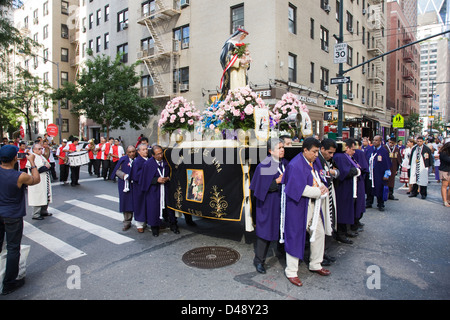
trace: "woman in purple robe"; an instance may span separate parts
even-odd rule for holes
[[[133,162],[133,163],[129,178],[133,185],[132,192],[133,202],[134,218],[136,222],[138,232],[143,233],[146,221],[145,198],[145,194],[142,190],[142,184],[144,181],[142,178],[142,167],[146,162],[148,158],[148,148],[146,144],[140,144],[137,148],[137,156]]]
[[[266,257],[271,241],[278,241],[280,238],[280,222],[282,189],[281,182],[284,171],[289,162],[284,157],[284,144],[282,139],[274,139],[268,141],[268,150],[270,154],[257,166],[251,182],[250,189],[254,191],[254,195],[256,199],[256,231],[257,239],[255,249],[255,253],[254,264],[258,272],[265,273],[264,265]]]
[[[142,184],[142,190],[145,196],[146,221],[151,227],[152,233],[155,237],[159,236],[159,231],[163,214],[167,212],[170,225],[170,228],[174,233],[179,234],[179,230],[177,224],[177,220],[174,211],[166,207],[169,191],[168,184],[170,180],[170,169],[168,163],[163,159],[164,155],[162,147],[158,145],[156,145],[151,148],[152,157],[147,161],[143,167],[142,174],[143,183]]]
[[[124,214],[124,222],[123,231],[127,230],[131,227],[131,223],[133,216],[133,208],[132,185],[129,178],[131,172],[132,164],[136,154],[136,150],[134,146],[129,146],[126,151],[126,155],[120,158],[115,167],[111,175],[113,178],[117,175],[119,179],[118,180],[119,206],[119,211]]]

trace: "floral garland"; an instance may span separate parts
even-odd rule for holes
[[[241,129],[246,130],[255,128],[254,117],[253,113],[256,107],[263,108],[267,108],[263,100],[247,86],[228,91],[229,92],[225,100],[220,102],[218,108],[215,112],[215,114],[220,122],[218,125],[219,129]]]
[[[290,92],[288,92],[283,95],[281,100],[276,103],[271,109],[270,112],[271,116],[275,122],[276,126],[280,125],[280,130],[290,130],[293,128],[286,122],[281,121],[285,119],[292,115],[296,115],[300,112],[309,112],[307,106],[298,99],[296,95]]]
[[[162,132],[168,132],[170,133],[177,129],[184,129],[189,131],[193,131],[195,122],[201,119],[201,114],[194,105],[193,102],[189,103],[185,98],[181,97],[177,97],[169,101],[168,101],[161,115],[158,125],[161,128]]]
[[[218,114],[216,113],[219,108],[219,105],[221,101],[216,101],[202,113],[203,115],[202,120],[205,130],[209,129],[214,130],[222,122],[219,118]]]

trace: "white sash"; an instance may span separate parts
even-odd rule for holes
[[[124,178],[124,187],[123,192],[125,193],[129,192],[130,188],[129,190],[129,181],[128,179],[129,175],[125,175]],[[133,159],[130,159],[129,162],[129,166],[132,167],[132,165]]]
[[[160,184],[160,219],[163,219],[163,210],[165,207],[165,193],[164,184]],[[160,173],[160,177],[164,177],[164,167],[162,170],[162,174],[159,167],[158,169],[157,168],[159,175]]]
[[[280,226],[280,238],[279,243],[284,243],[284,235],[285,219],[286,199],[285,188],[285,184],[282,184],[281,189],[281,207]],[[283,174],[285,169],[283,163],[282,165],[282,171],[278,166],[278,172],[281,174]]]
[[[312,232],[310,239],[310,243],[315,241],[315,236],[317,228],[317,226],[320,216],[320,212],[322,201],[322,199],[325,199],[327,195],[321,195],[320,198],[316,199],[315,202],[313,217],[312,222],[310,229]],[[318,173],[314,170],[312,172],[314,180],[315,180],[319,187],[323,184],[319,177]]]
[[[375,158],[377,154],[375,153],[373,153],[370,158],[369,161],[369,178],[371,181],[371,185],[373,189],[374,187],[374,175],[373,177],[374,171],[373,173],[374,165],[374,158]]]

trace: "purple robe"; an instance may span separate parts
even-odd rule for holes
[[[147,160],[138,155],[133,162],[130,175],[130,181],[132,181],[133,187],[132,191],[133,205],[134,215],[134,219],[139,222],[146,222],[145,209],[145,194],[142,190],[141,186],[143,182],[142,175],[142,168],[144,164],[145,164]]]
[[[357,177],[357,198],[353,199],[353,177],[347,177],[352,168],[358,168],[363,172],[361,167],[356,163],[355,159],[353,159],[345,153],[336,153],[333,158],[337,165],[340,171],[339,180],[339,184],[335,191],[336,195],[337,222],[341,224],[354,224],[355,218],[358,219],[365,210],[365,196],[364,179],[362,174]]]
[[[289,162],[281,182],[285,184],[286,201],[285,224],[284,233],[285,243],[285,251],[292,256],[303,259],[305,245],[307,216],[308,212],[308,206],[310,199],[302,196],[304,190],[307,185],[313,186],[313,179],[312,170],[306,159],[304,158],[303,153],[300,153]],[[322,169],[316,160],[313,164],[315,171],[320,172]]]
[[[280,230],[281,198],[281,185],[278,185],[277,190],[274,190],[274,180],[278,178],[280,174],[278,170],[279,166],[279,162],[273,161],[271,156],[267,156],[256,168],[249,188],[254,191],[254,195],[256,199],[256,235],[264,240],[273,241],[279,240]],[[287,159],[281,159],[281,164],[286,168],[289,162]]]
[[[133,199],[132,192],[133,184],[129,183],[129,192],[123,192],[125,181],[119,178],[118,181],[119,205],[119,212],[133,212]],[[121,157],[117,163],[112,173],[111,172],[111,177],[115,176],[117,170],[119,169],[126,174],[130,175],[132,166],[131,167],[131,162],[129,157],[126,155]],[[128,182],[132,179],[128,178]]]
[[[358,181],[357,200],[357,209],[359,210],[360,214],[359,216],[367,210],[365,210],[366,178],[369,174],[369,168],[365,152],[359,149],[356,149],[353,157],[358,164],[360,165],[362,181],[363,181],[363,185],[361,186]]]
[[[161,222],[160,215],[160,204],[161,190],[160,186],[161,184],[156,181],[160,176],[161,178],[160,171],[164,177],[169,177],[170,171],[168,164],[164,159],[162,162],[162,167],[159,167],[154,157],[151,157],[144,165],[142,171],[142,175],[143,183],[141,184],[142,190],[145,196],[146,222],[151,226],[159,226]],[[168,195],[169,191],[168,184],[170,182],[164,184],[165,203],[167,206],[168,200]]]
[[[390,160],[388,151],[384,147],[380,146],[380,147],[377,151],[375,147],[370,151],[366,155],[369,164],[369,160],[372,155],[375,154],[373,165],[374,187],[370,189],[372,195],[378,197],[382,198],[383,196],[384,186],[387,185],[387,181],[383,180],[386,170],[390,170],[391,166],[391,162]],[[371,180],[370,182],[369,182],[371,187]]]

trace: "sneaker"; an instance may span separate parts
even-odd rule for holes
[[[9,294],[13,292],[19,288],[24,285],[25,281],[25,280],[23,277],[22,279],[16,280],[15,281],[13,284],[7,285],[4,286],[2,291],[2,295],[5,295]]]

